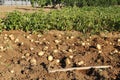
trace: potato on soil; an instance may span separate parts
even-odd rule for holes
[[[77,63],[79,66],[83,65],[84,63],[84,61],[81,61]]]
[[[72,39],[75,37],[73,36],[69,37]]]
[[[38,56],[43,56],[45,52],[41,51],[39,53],[38,51]]]
[[[28,57],[30,56],[30,53],[26,53],[25,56]]]
[[[46,46],[42,49],[46,51],[47,49],[48,51],[48,46]]]
[[[74,51],[71,49],[67,50],[72,53]]]
[[[49,56],[48,57],[48,61],[52,61],[53,60],[53,56],[51,55]]]
[[[10,40],[14,40],[15,38],[13,34],[9,35]]]
[[[4,47],[2,46],[0,46],[0,50],[3,51],[4,49]]]
[[[31,38],[29,37],[31,36],[26,36],[27,39]]]
[[[120,39],[118,39],[118,42],[120,42]]]
[[[15,43],[19,42],[19,39],[17,37],[15,40]]]
[[[58,59],[56,59],[56,63],[59,63],[61,61]]]
[[[55,40],[54,42],[57,44],[61,43],[60,42],[60,40]]]
[[[56,49],[52,51],[54,52],[52,53],[58,53],[58,50]]]
[[[101,45],[100,44],[96,44],[98,45],[96,46],[99,51],[101,49]]]
[[[83,42],[82,45],[83,46],[87,45]]]
[[[31,51],[35,49],[33,48],[32,46],[30,49]]]
[[[70,55],[69,58],[72,59],[73,59],[73,55]]]
[[[71,62],[69,58],[66,58],[66,63],[67,65],[71,64]]]
[[[29,41],[34,42],[34,40],[32,39]]]
[[[42,37],[42,35],[38,34],[37,36],[38,38]]]
[[[35,65],[37,65],[37,62],[35,58],[31,58],[30,60],[30,64],[34,66]]]
[[[12,73],[14,73],[14,70],[9,71]]]

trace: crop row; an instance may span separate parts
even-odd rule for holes
[[[105,8],[99,7],[85,7],[81,8],[73,7],[74,8],[68,7],[70,8],[64,8],[60,10],[54,10],[49,12],[45,12],[41,10],[39,12],[31,13],[23,13],[15,11],[16,12],[11,12],[7,17],[1,20],[0,21],[1,25],[0,23],[1,28],[0,26],[1,29],[12,30],[16,30],[20,29],[26,31],[33,31],[50,30],[52,29],[57,30],[75,30],[80,31],[84,33],[88,32],[95,33],[102,31],[120,31],[120,7],[109,7]]]

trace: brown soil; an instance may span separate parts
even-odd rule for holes
[[[88,36],[89,35],[84,35],[79,32],[73,31],[55,31],[51,30],[53,31],[48,31],[44,32],[41,34],[32,34],[21,31],[3,31],[0,35],[0,80],[120,80],[120,34],[119,32],[109,33],[104,34],[102,33],[98,35]],[[69,68],[87,66],[102,66],[105,65],[111,65],[112,67],[113,68],[101,69],[97,69],[81,70],[77,70],[62,72],[49,73],[48,71],[51,69],[54,70],[54,69]],[[48,60],[49,56],[52,56],[53,58]],[[101,47],[97,47],[98,44]],[[45,52],[44,53],[44,54],[41,53]]]
[[[30,6],[0,6],[0,18],[4,18],[6,15],[7,14],[10,12],[17,10],[18,11],[23,12],[32,13],[38,11],[40,11],[38,10],[43,8],[34,8]],[[53,9],[51,9],[49,7],[47,8],[42,9],[45,11],[49,11]]]

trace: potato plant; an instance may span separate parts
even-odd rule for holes
[[[92,33],[96,33],[102,31],[120,31],[120,8],[118,7],[105,7],[107,8],[101,7],[85,7],[81,8],[75,7],[70,7],[68,8],[64,8],[60,10],[54,10],[49,12],[45,12],[41,10],[39,12],[31,13],[24,13],[24,14],[20,12],[16,12],[16,11],[11,13],[4,19],[3,20],[4,25],[4,29],[9,30],[17,29],[21,29],[25,31],[33,31],[50,30],[52,29],[57,30],[75,30],[80,31],[84,33],[88,32]]]

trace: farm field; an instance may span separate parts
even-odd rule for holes
[[[21,6],[23,7],[13,6],[8,8],[8,6],[0,6],[0,18],[1,16],[0,23],[0,76],[0,80],[119,80],[120,78],[120,7],[111,7],[107,8],[95,7],[85,7],[81,8],[73,7],[74,8],[69,7],[58,10],[57,9],[53,10],[47,8],[40,10],[37,8],[33,8],[29,6],[27,7]],[[89,69],[85,69],[79,70],[75,69],[70,71],[69,70],[65,71],[67,69],[76,68],[89,67]],[[54,72],[54,70],[59,70],[63,68],[63,71],[58,71]],[[108,68],[100,68],[103,66],[108,66]],[[99,68],[93,68],[93,66],[98,66]],[[18,10],[15,13],[14,10]]]
[[[1,38],[0,45],[0,79],[3,80],[50,80],[48,79],[55,80],[95,80],[97,79],[102,80],[106,80],[110,79],[115,80],[119,80],[120,78],[120,49],[120,33],[112,33],[96,35],[85,37],[79,32],[73,31],[57,31],[53,30],[51,31],[45,32],[42,34],[34,34],[26,33],[22,31],[3,31],[0,35],[0,40]],[[50,73],[49,71],[51,70],[65,68],[79,67],[86,66],[102,66],[105,65],[111,65],[112,67],[113,68],[101,69],[97,69],[81,70],[77,70],[62,72],[58,72]]]
[[[34,8],[30,6],[23,6],[17,5],[19,6],[15,5],[17,6],[12,6],[8,5],[10,6],[0,6],[0,18],[4,18],[8,13],[16,10],[22,12],[27,13],[25,12],[30,13],[31,13],[35,12],[39,10],[38,8]],[[44,11],[51,11],[49,10],[51,9],[48,8],[44,9]]]

